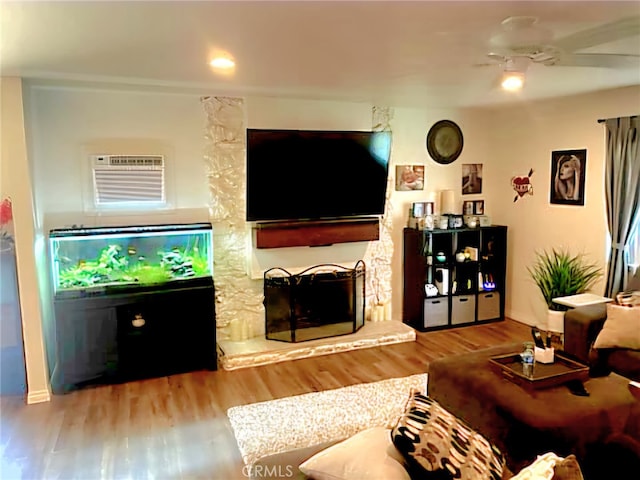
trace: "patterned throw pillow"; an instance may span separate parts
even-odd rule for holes
[[[505,461],[501,452],[481,435],[472,430],[469,426],[439,405],[436,401],[416,390],[412,390],[403,412],[391,432],[392,442],[406,459],[408,470],[412,473],[412,477],[417,476],[426,479],[446,480],[450,479],[471,480],[484,479],[497,480],[501,479]]]

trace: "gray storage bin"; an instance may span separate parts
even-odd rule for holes
[[[451,320],[452,325],[471,323],[475,321],[475,313],[476,299],[475,295],[459,295],[452,297],[452,322]]]
[[[478,294],[478,321],[496,319],[500,318],[500,293],[496,291],[486,292]]]
[[[431,327],[448,325],[448,297],[435,297],[433,298],[428,298],[424,300],[424,310],[423,314],[424,322],[424,328]]]

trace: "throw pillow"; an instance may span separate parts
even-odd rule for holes
[[[482,478],[489,480],[500,480],[504,467],[504,458],[500,450],[478,433],[474,431],[464,422],[453,415],[431,398],[413,389],[402,414],[392,432],[393,443],[407,461],[407,467],[412,477],[443,480],[454,479],[466,480]]]
[[[598,334],[594,343],[593,347],[597,349],[614,348],[623,348],[636,350],[640,350],[640,307],[628,307],[611,304],[607,304],[607,316],[602,329]]]
[[[554,469],[554,473],[553,480],[584,480],[579,464],[575,455],[571,454],[564,459],[556,463]]]
[[[563,460],[562,458],[551,452],[538,456],[534,462],[521,470],[518,474],[511,478],[510,480],[550,480],[554,479],[554,468],[557,463]]]
[[[640,291],[640,267],[638,267],[635,272],[633,276],[629,279],[626,289],[628,291]]]
[[[558,456],[552,452],[537,456],[539,457],[530,465],[522,469],[517,475],[513,476],[510,480],[583,480],[583,476],[575,455],[572,454],[564,458]]]
[[[403,458],[392,444],[389,429],[382,427],[374,427],[360,432],[353,436],[314,455],[299,466],[299,470],[315,480],[364,480],[368,479],[393,480],[411,480],[403,465]]]

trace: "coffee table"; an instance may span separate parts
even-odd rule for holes
[[[610,435],[624,431],[629,432],[629,425],[640,425],[640,403],[630,391],[628,379],[615,374],[598,378],[590,378],[583,383],[590,396],[584,397],[573,395],[565,385],[556,386],[544,389],[526,389],[503,377],[492,368],[489,361],[491,357],[521,351],[521,342],[439,359],[430,364],[428,372],[428,394],[453,414],[464,420],[473,428],[489,439],[501,449],[507,458],[507,466],[515,473],[534,460],[537,455],[552,451],[561,456],[575,453],[585,470],[589,469],[590,462],[596,462],[600,448]],[[632,436],[640,436],[640,432],[632,431]]]

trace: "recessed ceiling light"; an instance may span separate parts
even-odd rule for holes
[[[235,62],[231,58],[227,57],[217,57],[210,61],[210,65],[214,68],[225,70],[231,69],[235,67]]]

